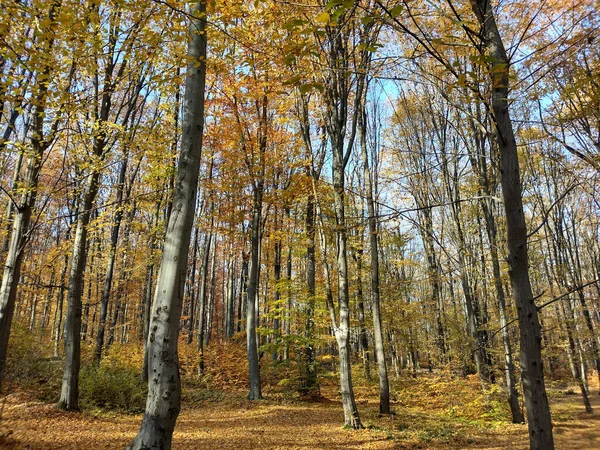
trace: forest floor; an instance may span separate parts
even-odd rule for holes
[[[494,416],[499,413],[488,405],[484,407],[487,413],[476,412],[482,405],[476,394],[478,385],[474,379],[449,381],[440,377],[424,376],[415,380],[408,377],[393,384],[395,416],[378,418],[378,405],[375,386],[357,389],[359,408],[365,429],[357,431],[342,428],[343,414],[333,382],[323,388],[324,398],[318,402],[304,402],[267,394],[266,400],[254,402],[245,401],[243,392],[206,391],[195,398],[187,396],[177,423],[173,445],[174,449],[412,449],[528,449],[526,426],[511,424]],[[56,410],[52,405],[31,400],[27,394],[18,391],[1,399],[0,448],[15,449],[120,449],[135,436],[141,420],[141,415],[94,412],[69,413]],[[556,449],[600,449],[600,396],[596,391],[592,396],[592,404],[597,412],[585,415],[579,396],[564,389],[550,388]]]

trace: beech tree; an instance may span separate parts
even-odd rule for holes
[[[152,448],[161,449],[170,449],[174,427],[181,405],[181,387],[178,357],[179,319],[181,311],[188,260],[188,254],[194,217],[201,156],[204,121],[204,106],[206,67],[206,3],[198,0],[189,7],[189,27],[188,60],[183,108],[182,139],[178,163],[173,205],[168,222],[163,253],[157,281],[156,294],[151,307],[152,318],[150,324],[148,339],[148,394],[145,412],[139,433],[127,447],[132,450]]]
[[[30,138],[32,150],[31,155],[28,159],[24,179],[26,192],[20,197],[13,220],[10,240],[8,246],[0,291],[0,384],[2,383],[8,348],[8,344],[15,305],[17,290],[24,253],[24,249],[32,215],[36,203],[38,186],[44,154],[56,137],[56,132],[60,122],[60,115],[50,124],[50,133],[45,120],[49,97],[49,80],[53,73],[55,68],[52,55],[56,40],[56,32],[59,25],[58,18],[62,2],[58,0],[51,3],[43,28],[39,29],[37,34],[39,53],[37,57],[42,65],[36,75],[37,83],[34,94],[35,102],[32,113],[33,117]],[[20,163],[15,170],[15,179],[18,175]],[[11,204],[16,201],[11,198]],[[2,65],[6,64],[2,59]]]
[[[510,90],[510,61],[497,26],[491,2],[472,0],[471,7],[480,24],[482,41],[492,60],[488,67],[492,86],[491,106],[500,160],[501,181],[507,225],[507,239],[509,272],[513,293],[517,307],[520,329],[520,358],[531,449],[554,449],[551,415],[545,387],[543,365],[541,354],[541,330],[529,275],[528,247],[527,242],[528,236],[523,207],[521,183],[516,140],[510,116],[509,94]]]

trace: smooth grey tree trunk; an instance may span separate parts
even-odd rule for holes
[[[199,230],[197,227],[194,234],[193,254],[192,259],[192,264],[190,282],[190,304],[189,308],[188,333],[188,338],[187,340],[188,344],[192,344],[193,340],[194,332],[195,312],[196,296],[197,289],[195,283],[196,275],[197,255],[199,244]]]
[[[350,321],[347,247],[347,229],[345,211],[345,165],[343,161],[343,154],[335,150],[333,166],[334,206],[336,217],[338,284],[339,321],[335,330],[335,335],[338,347],[340,375],[340,387],[346,426],[356,429],[362,428],[359,414],[354,395],[351,371],[350,354]]]
[[[279,359],[279,354],[278,345],[280,340],[281,328],[281,320],[280,322],[282,308],[281,307],[281,287],[280,283],[281,279],[281,268],[282,246],[281,238],[278,234],[278,217],[276,212],[275,216],[274,227],[275,240],[274,247],[274,261],[273,265],[274,269],[274,280],[275,284],[274,289],[274,300],[273,323],[273,349],[271,357],[273,362]]]
[[[206,240],[203,256],[202,270],[201,274],[198,315],[198,327],[197,332],[199,359],[198,372],[201,376],[204,372],[204,350],[205,342],[206,320],[206,308],[208,293],[209,266],[213,235],[211,230]]]
[[[111,229],[111,238],[109,243],[107,263],[105,271],[104,284],[102,291],[100,310],[100,320],[96,338],[96,345],[94,355],[94,362],[99,365],[102,355],[108,309],[108,303],[110,298],[114,271],[117,246],[122,219],[124,206],[122,203],[129,156],[126,150],[122,157],[118,181],[116,187],[116,198],[115,200],[116,206]]]
[[[356,265],[356,277],[357,277],[355,294],[356,298],[356,303],[358,311],[358,320],[359,330],[358,341],[359,351],[362,357],[365,378],[369,380],[371,379],[370,361],[371,360],[368,340],[368,334],[365,323],[365,311],[362,274],[363,270],[362,264],[363,256],[363,248],[352,249],[352,256]]]
[[[178,163],[173,205],[166,230],[164,250],[157,282],[156,296],[152,308],[152,316],[148,339],[148,393],[144,417],[138,434],[128,446],[128,450],[170,449],[176,420],[181,406],[181,390],[178,355],[179,322],[184,292],[188,261],[188,255],[194,219],[201,156],[204,121],[204,103],[206,68],[206,4],[203,0],[190,4],[188,54],[189,62],[187,67],[183,117],[183,130],[180,156]]]
[[[506,218],[509,274],[514,297],[517,307],[520,330],[520,359],[531,450],[554,450],[551,415],[546,392],[541,351],[541,329],[538,317],[538,310],[534,300],[529,274],[527,231],[523,207],[521,183],[517,147],[513,128],[509,113],[509,87],[510,63],[500,34],[496,24],[491,2],[487,0],[469,0],[481,27],[483,42],[492,60],[489,66],[489,71],[492,84],[492,108],[496,130],[496,137],[500,155],[501,181]]]
[[[57,408],[68,410],[79,410],[79,383],[81,332],[82,302],[83,276],[86,263],[86,248],[88,229],[92,208],[97,194],[100,174],[98,170],[94,170],[86,178],[82,208],[77,221],[70,265],[67,299],[67,312],[65,326],[65,362],[60,399],[57,404]]]
[[[380,403],[379,408],[380,414],[390,414],[390,399],[388,375],[385,354],[380,305],[379,258],[378,228],[374,196],[374,192],[372,176],[370,168],[367,145],[366,132],[367,120],[364,101],[359,122],[359,128],[364,181],[367,204],[369,236],[371,263],[371,303],[373,318],[375,348],[377,360],[379,383]]]
[[[314,337],[314,318],[316,287],[315,229],[315,203],[313,194],[309,194],[306,209],[305,228],[307,237],[306,260],[306,280],[308,291],[308,295],[305,328],[304,333],[307,340],[307,344],[304,348],[303,375],[301,378],[301,389],[303,394],[312,396],[320,394],[320,389],[318,384],[315,360],[315,353],[313,341]]]
[[[257,312],[256,303],[258,291],[258,272],[260,248],[260,228],[262,212],[262,179],[254,189],[254,198],[252,212],[251,241],[251,251],[247,295],[247,322],[246,326],[247,338],[247,355],[249,364],[250,386],[248,397],[249,400],[257,400],[262,398],[261,389],[259,358],[257,344],[257,335],[256,331],[257,323]]]

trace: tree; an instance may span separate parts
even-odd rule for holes
[[[49,80],[53,72],[52,52],[55,44],[58,18],[62,2],[57,0],[51,3],[43,27],[38,30],[39,40],[38,46],[40,54],[41,66],[36,78],[38,82],[35,91],[35,105],[33,109],[33,119],[31,128],[31,155],[28,159],[24,180],[26,191],[21,197],[20,201],[16,208],[0,290],[0,384],[2,383],[12,320],[14,312],[17,291],[27,234],[37,197],[37,193],[44,154],[54,140],[60,120],[56,118],[50,125],[50,132],[46,134],[45,121],[49,92]]]
[[[180,410],[181,388],[178,358],[179,321],[187,272],[188,254],[195,212],[198,180],[202,149],[202,141],[204,122],[204,104],[206,69],[206,2],[198,0],[189,6],[189,30],[188,59],[183,111],[182,141],[177,170],[173,207],[169,216],[164,248],[157,284],[156,294],[151,308],[152,316],[148,339],[148,394],[145,414],[138,434],[127,448],[131,450],[152,449],[170,449],[176,420]]]
[[[497,26],[491,1],[483,0],[471,0],[471,7],[480,25],[482,42],[491,59],[488,68],[492,86],[491,105],[500,160],[501,181],[507,225],[507,237],[509,274],[514,297],[517,307],[520,330],[520,358],[531,449],[538,450],[550,450],[554,448],[551,416],[545,387],[541,348],[541,329],[538,317],[538,311],[533,295],[529,273],[527,230],[524,213],[517,147],[516,141],[510,116],[509,92],[510,86],[510,62]]]
[[[355,8],[347,10],[345,5],[338,5],[335,9],[329,8],[333,15],[325,11],[315,19],[324,25],[324,38],[320,43],[323,56],[328,68],[322,80],[324,100],[326,106],[325,125],[330,141],[332,157],[332,178],[336,227],[337,264],[338,321],[333,303],[329,303],[338,348],[339,360],[340,386],[346,426],[357,429],[362,427],[354,395],[351,372],[350,347],[350,327],[348,253],[347,243],[348,233],[346,218],[346,170],[354,144],[360,111],[359,107],[366,84],[366,72],[369,66],[368,52],[358,50],[358,44],[354,47],[355,39],[366,49],[375,42],[376,34],[372,33],[373,21],[356,26]],[[354,51],[363,57],[357,58],[355,70],[358,72],[353,76],[347,71]],[[349,102],[354,94],[354,103],[352,110]]]
[[[380,280],[378,229],[374,196],[374,190],[367,146],[367,135],[366,93],[362,104],[359,119],[359,129],[361,152],[363,166],[366,198],[368,210],[369,238],[371,257],[371,304],[373,312],[374,332],[375,347],[376,351],[378,368],[380,392],[380,414],[390,414],[390,400],[388,376],[386,360],[384,348],[380,302]]]
[[[117,122],[123,111],[123,124],[127,125],[136,105],[143,83],[136,83],[129,96],[122,96],[120,105],[115,105],[114,98],[115,89],[125,74],[133,46],[137,39],[139,31],[145,24],[148,16],[135,17],[131,28],[123,39],[122,47],[117,46],[122,33],[122,10],[116,9],[110,12],[109,20],[108,41],[104,71],[102,75],[97,71],[94,78],[95,90],[101,93],[92,104],[93,127],[90,160],[86,161],[83,188],[79,202],[79,209],[76,221],[72,253],[70,264],[67,300],[67,315],[65,325],[65,365],[60,398],[57,404],[58,409],[78,410],[81,332],[83,277],[86,265],[89,226],[93,208],[100,186],[100,179],[104,162],[112,147],[110,125]],[[102,77],[102,88],[98,85]],[[118,106],[114,114],[113,106]]]

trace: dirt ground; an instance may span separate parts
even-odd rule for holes
[[[376,397],[363,398],[358,404],[366,429],[358,431],[347,430],[341,427],[343,416],[340,403],[326,399],[317,403],[290,402],[269,400],[250,403],[240,394],[230,394],[217,402],[204,402],[193,407],[184,407],[178,419],[173,445],[173,449],[307,449],[528,449],[526,426],[495,422],[475,424],[458,419],[452,420],[427,407],[395,405],[396,416],[378,418]],[[48,450],[61,449],[120,449],[134,436],[141,421],[140,415],[73,413],[59,412],[51,405],[27,400],[25,394],[11,394],[3,399],[2,416],[0,423],[0,448]],[[591,415],[585,414],[578,396],[562,392],[554,392],[551,397],[556,448],[567,450],[600,449],[600,396],[596,393],[592,395],[592,404],[597,412]]]

